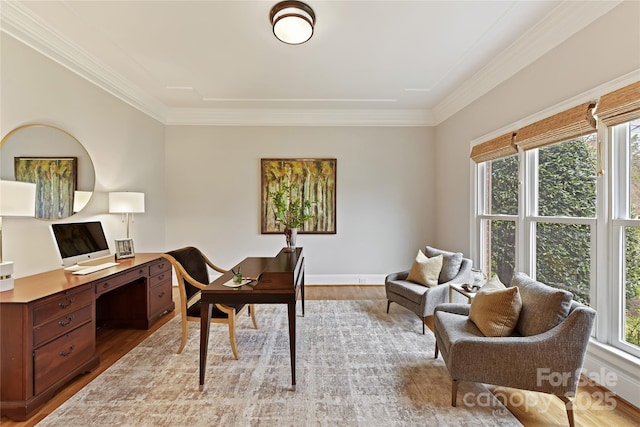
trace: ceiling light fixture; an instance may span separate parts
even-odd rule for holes
[[[309,40],[313,34],[315,22],[315,14],[311,7],[300,1],[283,1],[278,3],[271,9],[270,16],[274,35],[280,40],[285,43],[294,45],[303,43]]]

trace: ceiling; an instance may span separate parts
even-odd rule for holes
[[[147,114],[166,124],[274,125],[436,125],[457,112],[620,3],[612,1],[306,1],[316,13],[315,33],[309,42],[299,45],[286,45],[273,37],[268,13],[277,0],[237,1],[6,1],[0,3],[1,30],[32,47]]]

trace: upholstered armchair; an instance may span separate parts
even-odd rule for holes
[[[209,276],[208,267],[223,274],[227,271],[217,266],[211,261],[198,249],[194,247],[187,247],[168,252],[162,256],[170,261],[176,273],[180,296],[181,306],[181,320],[182,330],[181,343],[177,353],[180,354],[184,348],[187,340],[188,328],[188,322],[200,322],[200,302],[201,290],[209,284]],[[239,304],[232,306],[213,304],[211,323],[228,323],[231,348],[235,359],[239,359],[235,334],[235,326],[237,317],[248,309],[255,329],[257,326],[254,304]]]
[[[463,257],[462,253],[450,252],[427,246],[424,254],[430,258],[440,255],[443,255],[443,262],[436,286],[429,287],[407,280],[410,270],[389,274],[385,280],[385,288],[387,300],[387,314],[392,301],[413,312],[422,320],[422,333],[425,334],[425,319],[433,314],[435,308],[438,304],[449,302],[449,283],[456,283],[461,284],[470,282],[471,274],[472,260]],[[454,302],[462,302],[466,301],[465,297],[455,291],[452,296]]]
[[[552,394],[560,398],[565,404],[570,427],[574,425],[572,399],[576,391],[595,315],[594,310],[573,300],[571,293],[553,288],[533,280],[523,273],[516,273],[510,287],[518,287],[521,305],[513,332],[505,336],[485,336],[480,329],[488,319],[471,320],[469,315],[473,310],[469,304],[442,304],[437,307],[434,316],[434,324],[436,341],[435,358],[440,352],[452,379],[452,406],[456,406],[457,385],[459,381],[470,381]],[[497,306],[487,311],[500,310]]]

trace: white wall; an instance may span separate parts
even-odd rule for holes
[[[260,235],[260,158],[337,158],[337,235],[298,235],[298,246],[304,246],[307,257],[307,283],[358,283],[360,278],[381,283],[385,274],[408,268],[418,249],[431,242],[435,233],[434,202],[435,159],[432,128],[290,127],[230,127],[168,126],[166,133],[167,246],[172,249],[187,245],[197,245],[221,265],[232,265],[246,256],[274,256],[284,245],[283,235]]]
[[[113,245],[113,239],[124,237],[125,229],[118,215],[108,214],[107,191],[143,191],[146,195],[146,213],[137,215],[133,231],[137,251],[164,251],[165,194],[164,189],[164,126],[89,83],[62,67],[3,33],[0,33],[1,80],[0,107],[0,136],[3,137],[13,129],[24,124],[39,123],[54,125],[67,131],[81,142],[93,160],[96,177],[96,192],[84,211],[60,222],[82,221],[97,219],[103,222],[108,241]],[[48,227],[50,222],[41,220],[21,218],[4,218],[2,226],[3,259],[14,261],[14,277],[20,277],[56,268],[61,265]]]

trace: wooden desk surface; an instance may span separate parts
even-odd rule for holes
[[[14,280],[14,289],[8,291],[0,292],[0,303],[27,303],[64,291],[101,279],[122,271],[141,265],[159,258],[162,255],[158,253],[139,253],[133,258],[122,259],[117,261],[119,265],[92,273],[85,275],[76,275],[71,272],[61,268]],[[95,260],[90,263],[83,263],[83,265],[94,265],[114,261],[114,256],[102,258]]]

